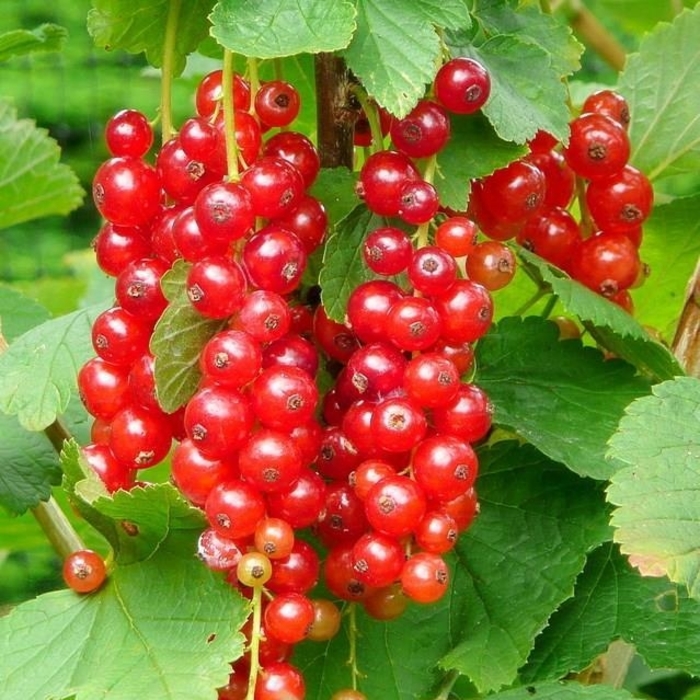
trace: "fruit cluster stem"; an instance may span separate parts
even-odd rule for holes
[[[173,136],[172,109],[172,83],[174,71],[174,61],[176,40],[181,8],[181,0],[171,0],[168,11],[163,50],[162,65],[161,94],[160,106],[162,129],[162,144],[166,143]]]
[[[238,159],[238,152],[235,133],[235,113],[233,93],[233,55],[231,51],[225,49],[223,60],[222,84],[223,98],[223,108],[225,131],[225,139],[228,177],[229,181],[237,181],[239,178]]]
[[[250,659],[250,665],[248,687],[245,700],[254,700],[258,675],[260,671],[259,651],[260,647],[260,637],[262,621],[262,600],[263,586],[253,586],[253,593],[252,604],[253,616],[250,647],[249,653]]]
[[[624,67],[626,59],[626,52],[617,40],[588,8],[579,0],[569,0],[566,4],[566,12],[568,13],[569,23],[574,31],[585,44],[597,54],[616,71],[621,71]]]

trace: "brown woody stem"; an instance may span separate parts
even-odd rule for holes
[[[700,378],[700,258],[689,282],[686,293],[686,299],[684,305],[672,344],[672,349],[677,359],[684,368],[688,375]]]
[[[353,168],[353,133],[355,113],[351,101],[351,84],[349,72],[344,62],[340,57],[327,53],[321,53],[315,57],[315,74],[317,101],[317,120],[318,142],[322,168],[344,167]]]

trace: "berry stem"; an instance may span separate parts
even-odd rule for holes
[[[584,4],[581,0],[568,0],[565,4],[565,10],[568,15],[568,21],[574,31],[585,44],[596,53],[616,71],[621,71],[624,67],[626,59],[626,52],[617,40],[601,23],[597,18]]]
[[[235,114],[233,94],[233,53],[229,50],[224,50],[222,79],[223,105],[227,167],[229,181],[238,181],[239,177],[238,158],[238,152],[235,134]]]
[[[380,121],[378,114],[377,108],[368,98],[367,94],[359,85],[355,84],[352,88],[352,93],[357,99],[364,112],[369,124],[372,138],[372,142],[369,148],[370,155],[383,149],[383,138]]]
[[[54,549],[63,560],[71,553],[85,549],[85,545],[52,495],[47,501],[42,501],[32,509],[32,513],[43,530]]]
[[[431,184],[433,183],[437,166],[437,155],[435,154],[427,159],[422,175],[425,181]],[[418,248],[428,245],[429,239],[428,234],[429,232],[430,222],[426,222],[421,224],[416,231],[415,236]]]
[[[441,683],[437,694],[433,700],[446,700],[450,697],[451,691],[459,677],[459,672],[455,670],[448,672]]]
[[[247,693],[245,700],[254,700],[257,679],[260,669],[259,653],[260,643],[260,637],[262,618],[262,602],[263,586],[254,586],[252,600],[253,620],[251,633],[250,652],[250,667]]]
[[[254,98],[260,87],[260,82],[258,68],[258,60],[254,57],[249,57],[247,60],[248,73],[249,85],[250,83],[251,96]]]
[[[172,84],[173,80],[175,47],[181,8],[181,0],[172,0],[169,4],[165,33],[162,61],[161,91],[160,108],[162,127],[162,144],[166,143],[172,136],[173,132],[172,115]]]
[[[575,183],[576,199],[578,203],[580,214],[580,227],[583,238],[587,238],[593,233],[594,225],[591,215],[590,215],[586,201],[586,184],[584,179],[576,175]]]
[[[349,630],[349,657],[348,662],[351,669],[351,682],[353,690],[357,690],[358,682],[358,677],[361,675],[357,664],[357,640],[358,634],[356,608],[356,604],[352,603],[348,607]]]
[[[327,168],[340,167],[353,168],[353,134],[354,122],[350,115],[354,114],[349,100],[350,94],[350,82],[347,68],[342,58],[330,53],[320,53],[315,58],[315,78],[317,98],[317,121],[318,145],[322,167]]]

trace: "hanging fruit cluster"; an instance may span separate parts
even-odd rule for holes
[[[253,86],[233,71],[213,71],[200,82],[195,95],[196,112],[157,152],[153,166],[146,159],[154,141],[152,127],[141,113],[126,109],[109,120],[105,135],[112,157],[100,166],[93,181],[94,201],[105,222],[94,243],[99,268],[115,279],[115,304],[95,320],[91,334],[96,355],[81,368],[78,379],[81,398],[94,419],[91,444],[82,448],[85,459],[110,492],[133,487],[147,470],[170,456],[172,482],[209,523],[199,538],[198,557],[253,602],[254,613],[245,630],[250,650],[237,664],[220,698],[303,698],[304,678],[289,661],[293,646],[304,639],[327,640],[339,630],[342,612],[333,600],[311,596],[320,580],[334,600],[360,603],[370,616],[387,621],[401,614],[410,601],[431,604],[447,592],[450,574],[444,557],[477,514],[475,445],[490,433],[492,408],[487,396],[473,381],[473,345],[488,331],[494,313],[491,292],[508,284],[515,271],[515,257],[505,241],[514,238],[606,296],[618,300],[639,276],[639,227],[652,205],[649,183],[627,163],[628,142],[615,97],[600,98],[572,123],[572,140],[562,153],[545,133],[531,143],[530,155],[473,184],[469,212],[443,210],[433,183],[437,156],[449,141],[451,115],[476,113],[490,96],[490,76],[477,61],[455,57],[441,67],[428,95],[403,119],[393,119],[361,93],[354,144],[373,148],[360,161],[356,191],[359,204],[384,222],[367,232],[361,253],[372,278],[351,290],[343,323],[331,318],[304,277],[309,257],[324,242],[329,224],[323,203],[308,192],[320,170],[319,152],[308,137],[289,128],[300,110],[298,90],[280,79]],[[214,324],[197,357],[198,386],[184,403],[168,414],[159,403],[156,366],[151,344],[169,304],[161,284],[175,265],[186,270],[184,292],[195,315]],[[577,176],[589,180],[584,221],[604,231],[584,238],[581,226],[569,212]]]

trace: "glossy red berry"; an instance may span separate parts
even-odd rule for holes
[[[404,594],[416,602],[421,603],[433,603],[440,599],[448,590],[449,580],[449,571],[446,564],[440,555],[427,552],[419,552],[411,556],[404,565],[400,579]]]
[[[630,142],[624,127],[609,117],[599,113],[584,113],[571,122],[569,143],[564,150],[564,157],[571,168],[582,177],[592,180],[610,177],[620,171],[627,163],[630,153]]]
[[[428,498],[442,502],[450,501],[468,491],[474,483],[478,470],[478,463],[476,455],[468,443],[449,435],[435,435],[425,439],[417,447],[413,456],[413,470],[416,481],[422,488]]]
[[[484,335],[490,327],[493,314],[493,302],[490,294],[486,288],[481,285],[470,280],[457,280],[447,291],[434,299],[434,304],[441,323],[441,337],[447,344],[456,345],[473,342]]]
[[[409,236],[403,231],[395,227],[381,227],[370,232],[365,239],[362,250],[364,259],[368,267],[375,273],[388,276],[397,274],[405,270],[411,259],[413,249]]]
[[[100,555],[91,550],[84,549],[70,553],[64,561],[62,570],[64,582],[74,591],[80,593],[90,593],[101,587],[106,578],[106,569],[104,561]]]
[[[590,112],[602,114],[611,118],[617,122],[625,129],[628,127],[630,120],[630,113],[629,106],[626,99],[618,92],[610,89],[603,89],[593,93],[586,98],[581,109],[582,113]]]
[[[426,496],[421,486],[411,479],[405,476],[398,475],[385,478],[371,488],[364,502],[367,518],[371,526],[379,532],[396,537],[403,537],[413,532],[425,514],[427,507]]]
[[[467,217],[459,216],[454,216],[446,219],[439,224],[435,232],[435,245],[456,258],[463,257],[469,254],[476,243],[478,230],[475,222]]]
[[[420,174],[416,167],[408,156],[394,151],[380,151],[369,156],[360,171],[359,188],[358,192],[370,210],[377,214],[385,216],[397,216],[401,207],[401,189],[405,182],[420,179]]]
[[[314,619],[314,609],[310,600],[305,596],[299,593],[286,593],[275,596],[266,606],[264,612],[264,621],[266,632],[282,642],[289,644],[295,644],[301,641],[307,636]]]
[[[112,116],[107,123],[105,129],[105,140],[110,151],[115,156],[142,157],[147,153],[153,142],[153,131],[151,126],[144,114],[138,110],[124,109]]]
[[[225,537],[232,539],[244,538],[253,534],[257,524],[265,514],[265,503],[258,490],[254,487],[240,480],[229,480],[221,483],[214,487],[207,498],[205,505],[205,513],[212,528]]]
[[[253,210],[256,216],[271,218],[279,216],[292,209],[301,199],[304,189],[304,180],[298,169],[288,161],[275,156],[263,156],[255,161],[241,176],[241,183],[250,193],[252,200]]]
[[[297,117],[300,107],[300,96],[295,87],[289,83],[281,80],[272,80],[261,85],[254,97],[254,105],[255,111],[262,122],[269,127],[281,127],[288,126]]]
[[[172,439],[172,429],[167,417],[162,412],[149,410],[139,406],[126,406],[115,415],[111,422],[111,429],[109,437],[109,445],[112,452],[119,461],[133,469],[141,469],[154,466],[162,461],[170,450]]]
[[[137,158],[129,157],[115,157],[102,163],[94,175],[92,189],[93,199],[100,214],[111,223],[122,226],[142,226],[148,224],[159,213],[161,206],[160,198],[161,192],[159,179],[154,168]]]
[[[246,287],[246,281],[245,276],[239,264],[232,259],[223,257],[208,257],[194,263],[188,273],[186,284],[188,298],[193,307],[202,315],[214,319],[225,319],[241,308],[244,298]]]
[[[450,60],[439,69],[434,80],[435,93],[438,100],[449,111],[459,114],[470,114],[480,109],[486,102],[490,96],[491,82],[489,74],[482,64],[473,59],[465,57],[458,57]]]
[[[476,245],[467,257],[465,267],[468,278],[481,285],[490,291],[496,291],[508,285],[512,280],[516,271],[516,259],[511,249],[504,242],[493,240],[486,240]]]
[[[400,152],[412,158],[428,157],[437,153],[446,145],[450,135],[450,121],[444,109],[438,104],[430,100],[421,100],[405,118],[393,120],[390,130],[390,134],[394,147]]]
[[[283,698],[287,700],[304,700],[306,694],[304,680],[300,671],[287,662],[278,662],[268,664],[261,670],[255,687],[254,700],[279,700]]]

